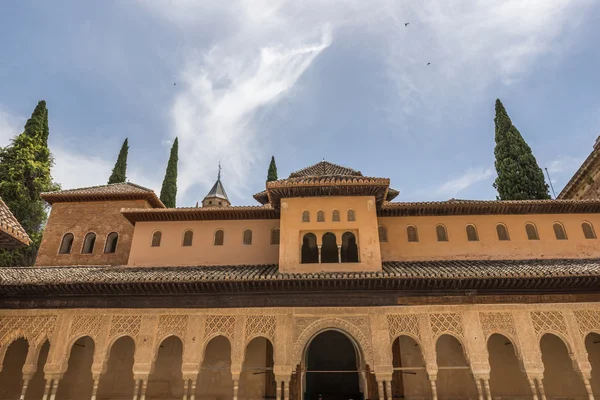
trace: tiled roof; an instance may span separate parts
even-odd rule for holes
[[[332,163],[325,161],[320,162],[305,168],[301,169],[290,174],[288,178],[293,178],[313,176],[328,176],[333,175],[356,176],[362,176],[362,173],[353,169],[345,167]]]
[[[113,294],[121,295],[146,294],[170,294],[220,292],[262,292],[376,290],[422,291],[427,290],[462,291],[469,290],[487,292],[510,290],[546,290],[559,289],[563,292],[600,289],[600,259],[571,259],[537,260],[474,260],[452,261],[384,262],[382,272],[331,272],[309,273],[279,273],[277,265],[168,267],[91,266],[6,268],[0,269],[0,296],[61,295],[90,295]]]
[[[205,197],[205,199],[208,198],[218,198],[223,199],[229,201],[227,195],[223,186],[220,179],[219,177],[209,192]]]
[[[573,196],[581,186],[581,183],[586,179],[590,177],[590,173],[592,173],[594,168],[597,167],[600,159],[600,136],[596,141],[596,143],[592,151],[562,190],[558,196],[558,199],[568,199],[573,197]]]
[[[157,208],[153,209],[145,208],[125,208],[121,209],[121,213],[132,223],[143,221],[181,221],[204,220],[224,220],[275,219],[279,218],[279,213],[267,204],[266,206],[246,206],[206,207],[172,208]]]
[[[453,215],[476,215],[499,214],[549,214],[572,213],[600,213],[600,199],[594,200],[526,200],[510,201],[488,200],[462,200],[452,199],[447,201],[417,202],[407,202],[385,203],[378,212],[378,216],[382,217],[391,216],[430,216]]]
[[[1,198],[0,199],[0,249],[5,248],[12,248],[28,245],[32,242],[26,232]]]
[[[57,202],[82,201],[122,200],[131,199],[135,200],[140,199],[147,200],[153,207],[164,208],[164,205],[152,190],[130,182],[88,187],[64,190],[42,193],[41,197],[50,204]]]

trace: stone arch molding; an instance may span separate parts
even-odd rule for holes
[[[301,363],[304,351],[310,340],[319,333],[328,330],[338,330],[347,334],[358,346],[365,363],[374,366],[374,360],[371,343],[371,337],[369,333],[365,333],[361,328],[351,322],[341,318],[322,318],[304,328],[295,341],[290,359],[293,365]]]

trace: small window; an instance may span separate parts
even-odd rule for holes
[[[317,222],[325,222],[324,211],[322,210],[318,210],[317,213]]]
[[[470,224],[466,226],[466,232],[468,241],[479,241],[477,230],[475,226],[475,225]]]
[[[534,224],[532,223],[527,223],[526,226],[526,231],[528,240],[539,240],[539,238],[537,230]]]
[[[92,232],[91,232],[87,234],[86,233],[82,250],[82,254],[92,254],[93,252],[96,238],[96,234]]]
[[[436,226],[436,230],[437,238],[438,242],[446,242],[448,241],[448,237],[446,227],[443,225],[438,225]]]
[[[302,214],[302,221],[303,223],[307,223],[310,222],[310,216],[309,211],[304,210]]]
[[[243,244],[246,245],[251,245],[252,243],[252,230],[248,229],[245,229],[243,233]]]
[[[332,215],[332,221],[335,222],[339,222],[340,220],[340,215],[339,210],[333,210]]]
[[[217,246],[222,246],[224,243],[224,231],[220,229],[216,231],[215,230],[214,239],[214,245]]]
[[[582,228],[584,235],[585,238],[588,239],[596,239],[596,235],[593,227],[591,223],[587,222],[583,222],[582,224]]]
[[[270,241],[271,245],[279,245],[280,243],[280,229],[278,228],[273,228],[271,231],[271,239]]]
[[[355,212],[354,210],[350,209],[347,213],[347,217],[348,221],[356,221]]]
[[[411,225],[407,226],[407,234],[408,242],[417,242],[419,241],[417,228],[414,226]]]
[[[378,228],[379,242],[388,242],[387,228],[384,226],[380,225]]]
[[[116,251],[117,244],[118,240],[118,233],[114,232],[111,232],[107,237],[104,250],[104,253],[115,253]]]
[[[193,231],[189,230],[187,230],[184,232],[183,241],[183,246],[187,247],[192,246],[193,238]]]
[[[556,239],[559,240],[567,240],[567,238],[565,230],[563,225],[562,224],[557,222],[558,223],[554,223],[553,227]]]
[[[159,247],[161,243],[161,239],[162,235],[160,231],[155,231],[152,236],[151,247]]]
[[[63,236],[59,250],[59,254],[69,254],[71,253],[74,237],[73,233],[68,233]]]
[[[497,232],[498,240],[501,241],[506,241],[510,240],[509,237],[507,227],[503,224],[497,224],[496,228]]]

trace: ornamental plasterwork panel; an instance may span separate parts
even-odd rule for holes
[[[486,337],[487,337],[494,333],[507,333],[513,336],[513,338],[516,337],[516,330],[512,314],[508,312],[479,312],[479,318],[481,323],[482,329]]]
[[[388,315],[387,318],[389,329],[390,342],[394,342],[396,338],[402,335],[407,334],[418,339],[421,339],[421,335],[420,331],[418,314],[401,314],[397,315]]]
[[[246,318],[245,339],[247,340],[254,337],[258,336],[262,336],[270,339],[273,344],[275,340],[276,324],[276,316],[271,316],[251,315]]]
[[[78,336],[89,336],[96,339],[100,336],[100,331],[103,326],[105,326],[104,321],[105,319],[103,315],[75,315],[71,325],[71,329],[69,337],[72,338]]]
[[[574,314],[578,324],[580,335],[584,338],[588,333],[593,332],[600,333],[600,311],[594,310],[575,310]]]
[[[114,315],[111,320],[111,324],[109,332],[109,337],[111,338],[115,336],[124,335],[128,335],[132,337],[136,337],[139,334],[141,326],[141,321],[142,317],[133,315]]]
[[[159,318],[158,327],[157,338],[162,339],[169,335],[175,335],[184,341],[188,325],[189,317],[188,315],[160,315]]]
[[[295,324],[294,335],[294,340],[297,340],[298,338],[307,327],[321,318],[317,317],[296,317],[294,320]]]
[[[205,339],[211,336],[220,334],[226,336],[232,341],[234,340],[235,332],[235,325],[236,317],[231,315],[206,315],[205,330],[204,337]]]
[[[54,330],[57,316],[51,315],[45,316],[8,316],[0,317],[0,343],[3,343],[7,340],[12,339],[16,339],[15,334],[23,337],[31,341],[35,341],[44,336],[50,337]]]
[[[457,335],[462,337],[464,333],[461,313],[431,313],[429,315],[432,332],[435,338],[444,333],[453,333]]]
[[[566,323],[563,314],[559,311],[532,311],[531,314],[531,318],[536,335],[539,337],[545,333],[553,331],[560,333],[566,336],[567,332]]]

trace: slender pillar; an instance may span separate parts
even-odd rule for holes
[[[25,395],[28,387],[29,381],[29,377],[25,378],[24,378],[21,392],[20,399],[20,400],[24,400],[25,399]]]
[[[146,393],[147,387],[147,381],[146,379],[142,379],[141,386],[141,391],[140,400],[145,400]]]
[[[483,378],[483,385],[485,393],[486,399],[488,400],[492,400],[491,391],[489,381],[489,379],[485,378]]]
[[[133,400],[137,400],[139,396],[140,385],[140,381],[138,378],[135,383],[134,391]]]
[[[318,262],[321,263],[321,252],[322,246],[320,245],[316,246],[318,247]]]
[[[338,263],[341,263],[341,245],[338,245]]]
[[[54,384],[51,390],[50,395],[50,400],[55,400],[57,390],[59,383],[59,378],[55,378],[57,379],[54,379]]]
[[[384,394],[383,381],[381,380],[377,380],[378,390],[378,396],[379,400],[384,400]]]
[[[289,380],[283,382],[284,388],[283,386],[284,400],[289,400],[290,391],[289,388]]]
[[[477,378],[475,378],[476,387],[479,400],[484,400],[482,388],[481,381],[481,379]]]
[[[431,376],[429,377],[431,390],[433,400],[437,400],[437,392],[436,377],[431,377]]]
[[[45,383],[45,387],[44,391],[43,400],[48,400],[48,398],[50,394],[51,389],[53,380],[52,378],[48,378]]]
[[[190,400],[195,400],[196,388],[197,382],[197,378],[195,378],[191,380],[190,391]]]
[[[99,377],[95,377],[93,381],[93,387],[92,391],[91,400],[96,400],[96,396],[99,383]]]
[[[392,400],[393,399],[392,392],[392,388],[390,379],[385,381],[386,388],[386,392],[388,400]]]
[[[185,379],[184,382],[184,387],[183,396],[182,400],[187,400],[188,396],[189,379]]]
[[[276,381],[277,385],[276,390],[276,400],[281,400],[282,385],[282,381]]]
[[[594,400],[594,396],[592,391],[590,381],[587,377],[583,376],[582,375],[583,382],[584,380],[584,385],[586,389],[586,391],[588,395],[588,400]]]
[[[536,379],[532,378],[528,380],[530,387],[530,389],[532,393],[532,399],[534,400],[538,400],[538,395],[535,380]]]
[[[540,396],[541,400],[546,400],[545,390],[543,385],[542,378],[536,378],[536,380]]]
[[[238,400],[239,382],[239,377],[233,380],[233,400]]]

